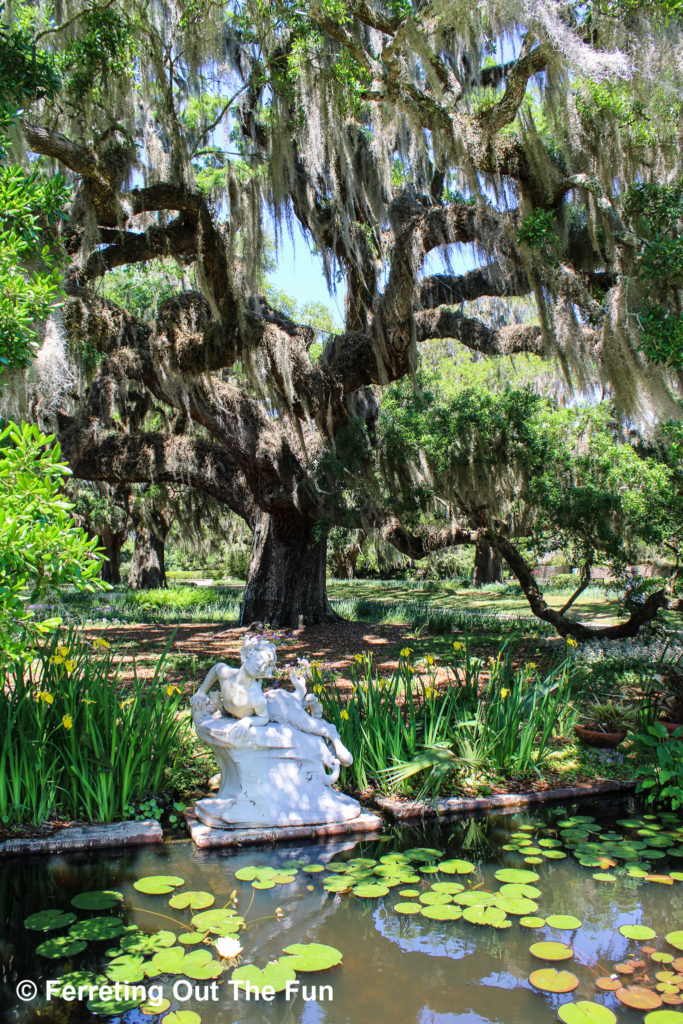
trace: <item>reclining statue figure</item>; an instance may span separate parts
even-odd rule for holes
[[[261,637],[246,636],[241,651],[239,669],[220,663],[213,666],[190,702],[197,735],[214,751],[222,771],[218,795],[198,801],[195,814],[204,824],[215,827],[275,826],[344,822],[360,815],[360,804],[331,788],[338,779],[341,765],[350,765],[353,759],[333,725],[323,720],[321,703],[315,695],[307,692],[308,663],[302,660],[290,676],[293,692],[282,689],[261,690],[263,678],[272,678],[277,658],[275,645]],[[220,688],[220,703],[210,694],[216,683]]]

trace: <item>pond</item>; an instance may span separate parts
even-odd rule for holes
[[[3,1022],[100,1021],[179,1024],[324,1024],[541,1024],[561,1018],[567,1024],[637,1024],[683,1024],[679,987],[683,977],[683,818],[636,814],[628,803],[587,804],[443,823],[437,826],[392,828],[371,840],[248,849],[235,852],[198,851],[185,839],[113,856],[73,855],[0,864],[0,1010]],[[231,980],[234,966],[218,959],[215,934],[236,937],[244,949],[239,966],[281,964],[264,979],[290,987],[270,1000],[248,998]],[[59,980],[80,984],[138,983],[129,1008],[44,997]],[[18,981],[36,982],[39,996],[23,1003],[15,995]],[[139,1005],[143,994],[157,1000],[160,988],[171,1004]]]

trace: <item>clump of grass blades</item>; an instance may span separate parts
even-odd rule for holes
[[[132,681],[123,685],[115,649],[95,651],[90,643],[71,630],[61,638],[58,634],[29,661],[17,662],[9,670],[0,697],[0,821],[6,824],[39,823],[55,817],[107,821],[125,817],[125,808],[159,791],[167,758],[175,742],[180,723],[178,715],[180,688],[163,686],[164,662],[169,644],[158,660],[153,679],[138,679],[134,664]]]
[[[341,784],[364,790],[371,786],[403,793],[413,791],[417,797],[435,796],[453,783],[454,771],[464,771],[471,775],[484,770],[514,774],[538,771],[548,755],[550,739],[555,731],[568,732],[575,718],[572,697],[577,685],[572,661],[569,657],[540,677],[534,665],[514,668],[511,653],[504,645],[498,656],[485,661],[472,655],[469,642],[456,642],[448,685],[444,689],[435,686],[435,669],[428,659],[417,667],[411,663],[409,648],[402,652],[398,669],[388,678],[378,678],[370,656],[357,656],[351,698],[346,698],[337,688],[325,689],[319,676],[313,683],[323,705],[325,717],[334,722],[344,742],[354,756],[354,764],[342,771]],[[415,775],[422,777],[415,793]]]

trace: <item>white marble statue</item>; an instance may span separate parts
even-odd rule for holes
[[[301,662],[291,676],[293,691],[272,688],[263,693],[260,680],[272,677],[276,662],[276,647],[263,638],[247,636],[242,646],[239,669],[220,663],[212,667],[191,702],[193,717],[198,736],[214,751],[222,771],[218,795],[196,802],[196,817],[208,826],[224,828],[333,823],[350,820],[362,813],[359,803],[331,788],[338,779],[341,765],[351,765],[353,758],[341,741],[336,728],[322,719],[322,708],[316,695],[307,693],[308,662]],[[220,703],[209,693],[217,683],[220,687]]]

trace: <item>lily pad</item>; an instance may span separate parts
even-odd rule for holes
[[[496,880],[503,883],[518,883],[522,884],[533,883],[539,879],[539,875],[534,871],[523,869],[504,869],[498,870],[495,874]]]
[[[404,889],[399,892],[399,896],[409,899],[414,898],[419,896],[419,890],[413,889]]]
[[[627,986],[617,990],[615,994],[617,999],[624,1005],[630,1008],[644,1011],[658,1009],[662,1004],[662,1000],[660,995],[651,989],[640,986]]]
[[[683,931],[675,931],[667,934],[666,937],[666,941],[674,948],[679,951],[683,951]]]
[[[425,905],[430,905],[447,904],[452,902],[452,897],[447,893],[436,891],[429,891],[420,895],[419,898],[420,902]]]
[[[616,1024],[617,1019],[613,1011],[604,1005],[588,1001],[580,1001],[575,1003],[571,1002],[561,1005],[558,1009],[558,1017],[565,1024]]]
[[[613,978],[609,976],[605,976],[597,978],[595,984],[601,991],[614,992],[622,987],[622,982],[617,978]]]
[[[531,917],[522,917],[519,921],[520,926],[530,929],[539,929],[545,927],[545,920],[544,918],[529,916]]]
[[[167,974],[172,975],[184,973],[183,967],[186,956],[186,950],[179,946],[173,946],[161,950],[153,955],[151,962],[151,966],[157,974]]]
[[[575,990],[579,984],[579,980],[576,975],[568,971],[559,971],[554,968],[544,968],[533,972],[529,977],[529,981],[532,986],[540,991],[564,994]]]
[[[189,932],[184,932],[178,935],[177,939],[182,945],[187,946],[197,945],[203,942],[206,933],[199,931],[191,931]]]
[[[194,980],[203,980],[214,979],[220,976],[223,971],[223,967],[221,963],[213,958],[210,952],[204,949],[198,949],[186,954],[183,961],[182,968],[182,972],[185,976]]]
[[[644,1024],[683,1024],[683,1013],[668,1009],[664,1010],[657,1010],[647,1014],[644,1019]]]
[[[506,920],[506,916],[505,912],[497,907],[478,905],[467,907],[462,913],[463,919],[473,924],[480,925],[489,925],[495,927],[500,927]]]
[[[407,915],[419,914],[423,908],[421,904],[412,902],[400,902],[393,907],[394,911],[400,914]]]
[[[165,1023],[166,1024],[201,1024],[201,1019],[200,1015],[193,1011],[189,1010],[178,1010],[168,1014],[163,1018]]]
[[[579,919],[570,915],[552,915],[546,918],[546,924],[552,928],[560,930],[575,930],[581,927],[583,922]]]
[[[107,941],[123,933],[125,929],[125,925],[119,918],[102,916],[76,922],[69,931],[69,935],[76,939],[84,939],[90,941]]]
[[[96,1014],[111,1016],[120,1016],[126,1012],[137,1007],[143,1002],[142,998],[118,999],[103,1000],[97,999],[89,1000],[87,1004],[89,1010]]]
[[[123,949],[130,953],[147,954],[154,953],[160,950],[174,945],[177,936],[172,932],[164,929],[150,935],[141,933],[126,935],[120,940],[120,944]]]
[[[75,939],[68,935],[47,940],[36,947],[36,953],[41,956],[52,959],[74,956],[87,948],[87,942],[80,939]]]
[[[237,931],[243,922],[243,918],[237,915],[233,908],[219,908],[201,912],[191,917],[191,924],[195,930],[207,930],[214,934],[224,934]]]
[[[169,900],[169,906],[175,909],[184,909],[189,908],[193,910],[201,910],[212,906],[215,901],[215,897],[211,893],[203,891],[187,891],[174,894]]]
[[[286,947],[284,952],[289,955],[285,963],[296,971],[310,972],[327,970],[341,963],[343,954],[335,948],[327,945],[315,943],[304,944],[298,943]]]
[[[137,880],[134,884],[134,888],[138,891],[142,893],[154,895],[167,894],[179,886],[184,884],[184,879],[177,876],[167,875],[158,875],[154,876],[148,876]]]
[[[97,890],[82,893],[72,898],[71,904],[79,909],[90,910],[101,910],[110,909],[123,901],[123,897],[121,893],[113,890]]]
[[[463,875],[472,873],[475,869],[475,865],[469,861],[460,859],[451,859],[440,862],[438,866],[438,871],[448,874],[454,874]]]
[[[66,927],[76,921],[76,915],[70,912],[54,908],[40,911],[31,915],[24,920],[24,925],[27,929],[46,932],[48,931]]]
[[[459,920],[463,915],[463,911],[458,907],[452,904],[438,904],[434,905],[421,907],[421,912],[422,916],[430,920],[444,921],[447,920]]]
[[[624,937],[638,941],[647,941],[652,939],[656,936],[656,932],[652,929],[648,927],[640,925],[624,925],[619,928],[619,931]]]
[[[145,1015],[157,1015],[165,1012],[171,1005],[170,1000],[164,997],[163,997],[157,1002],[153,1002],[151,999],[139,1006],[140,1012]]]
[[[378,898],[389,894],[389,887],[378,883],[361,883],[352,889],[353,894],[361,898]]]
[[[132,984],[142,981],[145,976],[144,965],[144,959],[141,955],[127,954],[111,960],[106,969],[107,976],[111,981]]]
[[[532,955],[537,958],[550,961],[559,961],[571,959],[574,955],[572,948],[565,943],[553,941],[534,943],[529,950]]]

